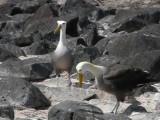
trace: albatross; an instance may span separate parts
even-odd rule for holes
[[[120,102],[124,102],[125,98],[125,96],[129,96],[132,92],[132,90],[145,85],[145,83],[154,82],[150,79],[149,78],[150,74],[146,71],[142,71],[142,70],[137,68],[125,69],[119,69],[112,71],[110,71],[110,67],[116,64],[112,64],[111,66],[107,67],[96,65],[93,64],[89,62],[84,61],[77,64],[76,69],[78,73],[79,77],[79,84],[81,88],[84,77],[84,73],[87,71],[91,73],[95,76],[95,80],[97,88],[103,91],[107,92],[116,96],[117,101],[115,106],[111,112],[116,114],[120,104]]]
[[[71,51],[68,46],[68,44],[66,38],[66,21],[57,21],[58,25],[56,29],[54,30],[54,34],[58,33],[60,30],[60,39],[56,49],[55,50],[53,54],[52,59],[53,66],[55,70],[56,74],[57,77],[61,75],[59,74],[63,71],[69,72],[68,73],[68,77],[69,81],[68,86],[72,85],[71,84],[70,78],[70,74],[74,61],[73,57],[71,53]]]

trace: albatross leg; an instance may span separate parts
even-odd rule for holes
[[[68,74],[68,82],[67,87],[70,87],[72,84],[70,74]]]
[[[119,101],[117,101],[115,106],[111,112],[112,113],[118,114],[117,113],[117,111],[119,107],[119,103],[120,105]]]
[[[70,71],[68,70],[64,70],[66,71],[66,75],[68,82],[67,83],[67,87],[71,87],[72,84],[70,75]]]
[[[120,103],[121,102],[117,101],[117,105],[115,110],[115,114],[117,114],[117,111],[119,107]]]
[[[116,108],[118,102],[116,102],[116,104],[111,112],[112,113],[114,113],[114,111]]]

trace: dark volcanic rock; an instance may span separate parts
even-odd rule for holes
[[[14,119],[14,112],[13,108],[9,105],[8,104],[0,103],[0,117],[4,118],[8,118],[12,120]]]
[[[6,1],[9,2],[6,4],[12,4],[13,5],[12,8],[8,7],[11,9],[9,13],[11,14],[9,15],[13,15],[25,13],[32,13],[36,12],[36,11],[39,7],[47,2],[47,0],[27,0],[29,1],[23,0],[10,0]]]
[[[132,119],[124,115],[119,114],[115,115],[117,114],[111,114],[107,113],[106,115],[105,113],[104,120],[132,120]]]
[[[133,34],[125,35],[124,35],[116,39],[112,40],[108,43],[107,47],[106,47],[108,51],[108,55],[112,56],[123,57],[127,57],[135,55],[139,53],[148,52],[146,51],[156,50],[160,49],[160,45],[159,38],[157,37],[152,36],[144,34],[136,33],[131,33]]]
[[[37,1],[33,1],[27,2],[29,1],[25,1],[20,3],[19,3],[14,6],[11,13],[9,14],[12,15],[13,15],[25,13],[34,13],[40,6],[38,2]]]
[[[128,116],[132,114],[132,112],[138,112],[142,113],[143,112],[147,112],[147,111],[144,107],[135,105],[131,105],[128,107],[127,108],[122,114],[123,114]]]
[[[52,25],[51,21],[47,21],[51,16],[53,20],[53,17],[52,12],[48,4],[44,4],[46,5],[41,6],[30,19],[26,22],[24,26],[25,30],[25,34],[28,34],[33,33],[38,30],[42,30],[46,28],[41,28],[43,27],[39,25],[46,22],[49,22],[50,25],[52,26]]]
[[[61,3],[61,9],[63,10],[59,11],[59,13],[61,16],[64,15],[68,15],[72,14],[73,15],[77,15],[79,17],[79,21],[78,24],[80,28],[80,31],[84,30],[82,29],[89,27],[87,26],[102,18],[107,15],[108,15],[109,12],[99,8],[97,8],[84,0],[66,0],[62,5]]]
[[[58,17],[54,17],[52,11],[49,6],[50,5],[46,4],[42,6],[41,6],[36,12],[24,25],[24,30],[25,28],[24,34],[29,35],[34,34],[36,34],[34,33],[38,31],[41,34],[43,38],[48,40],[55,41],[58,39],[59,39],[59,35],[54,35],[54,30],[57,26],[57,21],[60,20],[65,20],[67,23],[67,34],[71,35],[72,36],[77,36],[78,32],[77,31],[77,25],[76,25],[78,21],[78,19],[76,15],[71,15]]]
[[[12,3],[8,3],[0,5],[0,13],[3,14],[8,14],[9,15],[12,11],[12,10],[15,5]]]
[[[1,90],[0,92],[1,96],[0,100],[4,102],[4,103],[8,103],[12,106],[23,106],[31,108],[42,108],[46,107],[50,105],[50,103],[40,91],[37,87],[34,86],[29,82],[25,80],[17,78],[13,78],[14,77],[10,78],[1,78],[0,83]]]
[[[69,36],[75,37],[79,35],[77,25],[78,21],[78,17],[76,16],[65,16],[67,17],[63,19],[67,21],[66,32],[66,34],[71,35]],[[61,18],[61,17],[60,16],[60,18]]]
[[[91,61],[98,57],[99,56],[99,52],[98,49],[97,49],[93,47],[84,47],[80,45],[78,46],[77,46],[76,50],[74,52],[75,59],[79,60],[80,61],[82,61],[82,59],[85,60],[83,59]],[[76,62],[78,63],[80,62]]]
[[[4,14],[1,14],[0,12],[0,21],[4,22],[5,21],[11,20],[12,19],[8,16]]]
[[[98,108],[92,105],[81,102],[70,101],[66,101],[61,103],[60,103],[56,105],[51,108],[48,114],[48,120],[62,120],[60,119],[69,120],[94,120],[98,119],[99,120],[104,120],[98,116],[103,114],[102,110],[101,110]]]
[[[98,49],[94,47],[84,47],[81,45],[80,45],[76,47],[73,53],[74,59],[74,65],[76,65],[80,62],[85,61],[91,62],[96,58],[99,56],[100,56]],[[75,67],[73,67],[73,71],[75,71]]]
[[[141,69],[146,71],[146,70],[150,72],[152,77],[158,80],[160,79],[160,74],[159,70],[160,62],[159,64],[160,55],[160,51],[158,50],[155,50],[147,52],[137,54],[137,55],[130,57],[127,58],[121,61],[121,64],[124,65],[128,66],[132,68],[141,68]]]
[[[103,38],[104,37],[100,37],[97,32],[97,29],[94,27],[93,27],[90,29],[84,30],[82,35],[80,37],[84,39],[85,43],[90,47],[91,47],[97,43],[97,42]]]
[[[19,47],[12,44],[0,44],[0,48],[3,49],[4,49],[10,52],[16,56],[18,57],[21,56],[25,56],[25,54],[23,50]]]
[[[56,47],[56,45],[52,44],[54,43],[46,40],[42,40],[44,41],[35,42],[31,45],[27,47],[26,47],[21,48],[24,50],[25,54],[30,55],[41,55],[49,53],[54,51]]]
[[[32,36],[28,36],[23,34],[17,34],[14,39],[14,36],[13,39],[13,44],[18,45],[16,46],[22,47],[26,46],[31,45],[34,41]],[[12,35],[10,39],[12,40]],[[11,43],[12,43],[12,42],[11,41]]]
[[[138,31],[139,33],[144,34],[149,36],[158,37],[159,37],[160,25],[160,24],[152,24],[150,25],[149,25],[145,27]]]
[[[81,16],[84,15],[88,15],[86,14],[92,13],[90,12],[96,9],[93,5],[87,3],[83,0],[66,0],[66,1],[63,7],[61,14],[65,15],[68,14],[77,14]]]
[[[13,22],[14,21],[17,26],[22,27],[22,25],[33,15],[31,14],[18,14],[13,16],[12,17]]]
[[[16,4],[26,2],[26,0],[8,0],[9,4],[10,3]],[[37,2],[41,5],[47,2],[47,0],[29,0],[27,1],[32,3],[33,2]]]
[[[148,84],[142,87],[140,87],[135,90],[134,91],[134,96],[136,97],[141,95],[147,92],[150,92],[155,93],[159,91],[154,87],[152,86],[152,82],[151,84]]]
[[[92,61],[94,62],[92,63],[99,65],[106,66],[106,67],[114,63],[117,63],[119,65],[121,59],[114,56],[103,55],[99,57],[98,57]],[[123,67],[124,67],[124,66],[123,65]]]
[[[1,32],[4,27],[5,27],[6,23],[7,22],[0,22],[0,30]],[[0,38],[1,40],[3,35],[1,33]]]
[[[5,25],[4,27],[3,25],[2,32],[0,33],[2,37],[0,41],[1,44],[9,43],[14,44],[21,47],[24,46],[31,45],[29,44],[33,43],[33,38],[29,35],[27,35],[23,34],[21,29],[19,25],[16,25],[18,24],[14,21],[7,21]]]
[[[105,38],[102,39],[95,44],[94,47],[98,48],[100,55],[105,54],[107,54],[107,51],[103,51],[105,50],[105,48],[110,40],[111,39]]]
[[[5,76],[3,77],[11,76],[15,77],[24,78],[28,79],[32,81],[40,80],[44,80],[45,78],[49,77],[49,76],[52,72],[53,71],[53,67],[52,64],[49,63],[46,59],[36,58],[32,58],[30,59],[26,59],[22,61],[20,60],[12,60],[14,59],[8,60],[6,61],[1,64],[0,67],[1,69],[0,70],[3,71],[0,76]]]
[[[154,64],[156,64],[160,57],[160,51],[158,50],[152,50],[154,51],[150,51],[142,53],[137,54],[134,56],[132,56],[122,60],[121,63],[121,64],[129,66],[133,68],[133,67],[140,68],[143,70],[151,71],[151,68],[155,66]]]
[[[0,60],[1,62],[6,60],[10,58],[19,58],[17,56],[10,52],[4,49],[0,48]]]
[[[17,26],[16,25],[14,21],[7,21],[5,26],[2,30],[2,34],[3,32],[5,35],[12,34],[10,35],[15,34],[20,31],[19,27]]]
[[[147,9],[141,9],[137,10],[129,9],[123,10],[125,9],[119,10],[118,10],[116,15],[112,21],[113,22],[109,22],[108,27],[104,32],[103,35],[108,35],[110,33],[116,33],[124,31],[129,33],[132,32],[139,30],[148,25],[156,23],[156,24],[159,23],[160,19],[159,14],[160,16],[160,10],[155,8],[156,9],[149,8]]]

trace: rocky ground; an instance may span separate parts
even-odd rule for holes
[[[0,89],[0,119],[5,120],[9,119],[13,120],[145,120],[159,120],[160,118],[160,60],[160,0],[71,0],[0,0]],[[81,61],[89,61],[101,65],[108,66],[115,60],[120,62],[111,69],[126,68],[138,68],[150,72],[152,78],[157,79],[157,83],[152,85],[149,84],[142,88],[135,90],[134,96],[126,98],[125,102],[121,103],[117,114],[111,114],[110,112],[114,106],[116,101],[114,96],[96,89],[88,88],[94,84],[94,80],[91,74],[86,74],[83,88],[79,88],[76,73],[75,66]],[[57,20],[63,20],[67,21],[67,40],[75,58],[74,66],[72,70],[72,86],[67,88],[66,72],[62,73],[61,77],[57,78],[54,77],[55,73],[51,61],[51,56],[57,45],[59,39],[59,35],[54,35],[53,32],[57,25]]]

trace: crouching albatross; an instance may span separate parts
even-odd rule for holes
[[[95,76],[95,80],[97,87],[98,88],[103,91],[107,92],[116,96],[117,101],[115,106],[111,113],[115,113],[116,115],[120,102],[124,102],[125,98],[125,96],[127,96],[131,94],[133,89],[140,87],[145,85],[145,83],[153,82],[152,80],[147,77],[149,77],[149,73],[141,70],[142,69],[134,69],[136,68],[128,69],[119,69],[109,72],[109,68],[102,66],[95,65],[88,62],[80,62],[76,67],[76,69],[79,75],[79,84],[81,88],[82,86],[83,78],[84,78],[83,74],[87,71],[91,73]]]
[[[68,73],[68,79],[69,81],[68,86],[72,85],[71,84],[70,78],[70,74],[74,61],[73,57],[71,53],[71,51],[68,46],[68,44],[66,38],[66,22],[64,21],[57,21],[58,25],[56,29],[54,30],[54,34],[58,33],[60,30],[60,39],[56,49],[55,50],[52,56],[52,60],[53,66],[55,70],[56,74],[56,76],[60,76],[60,73],[63,71],[67,71]]]

